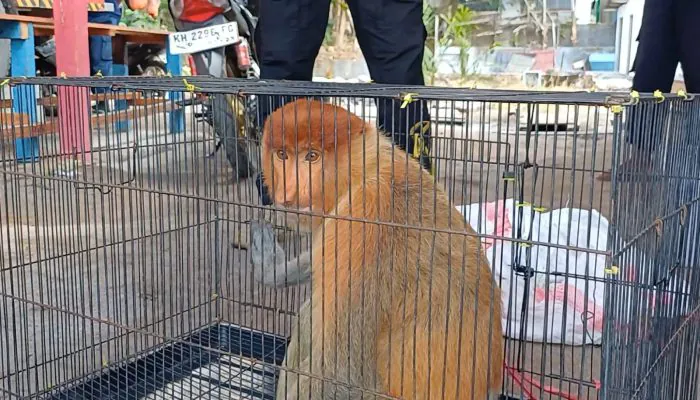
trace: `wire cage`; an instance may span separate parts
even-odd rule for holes
[[[106,78],[93,79],[15,78],[3,94],[0,185],[0,398],[93,399],[143,399],[421,398],[421,384],[442,385],[442,398],[471,399],[490,364],[500,371],[496,399],[696,399],[698,371],[698,200],[700,196],[700,100],[691,96],[477,90],[188,78]],[[370,244],[353,235],[355,247],[333,250],[322,229],[343,213],[331,207],[320,213],[282,202],[274,178],[264,177],[276,205],[263,205],[256,179],[266,160],[286,160],[274,147],[274,122],[263,135],[261,112],[313,96],[328,120],[313,126],[312,108],[302,110],[281,126],[304,126],[308,135],[328,138],[323,153],[334,154],[337,162],[320,168],[337,182],[368,179],[391,196],[376,200],[406,214],[379,221],[352,214],[344,226],[384,224],[385,241],[374,243],[376,259],[363,259],[359,266],[320,264],[312,259],[367,250]],[[379,155],[360,155],[343,140],[354,116],[395,136],[402,132],[382,117],[389,113],[392,121],[430,121],[412,142],[429,144],[426,168],[395,146]],[[335,269],[370,271],[386,267],[391,259],[391,269],[371,284],[376,293],[365,293],[362,280],[353,295],[337,284],[328,296],[336,307],[335,324],[322,319],[318,335],[302,336],[304,307],[317,299],[318,278]],[[310,253],[311,280],[276,288],[260,282],[262,273],[251,264],[262,227],[271,227],[282,253],[263,261],[263,271]],[[310,351],[335,347],[334,371],[316,372],[286,365],[294,340],[313,357],[333,359]],[[441,374],[428,370],[426,381],[415,377],[422,355],[446,365],[449,353],[456,354],[457,367]],[[422,271],[438,272],[415,282],[437,282],[434,293],[407,282],[408,271],[431,259]],[[386,318],[414,332],[413,350],[403,349],[411,335],[386,338]],[[486,266],[499,293],[485,282],[463,280],[465,270]],[[320,181],[297,167],[296,187],[282,186],[284,194],[301,193],[301,185]],[[322,382],[323,396],[290,384],[293,376]],[[419,302],[429,307],[446,292],[457,301],[418,317]],[[391,175],[394,168],[411,172],[426,186],[410,185]],[[462,368],[472,372],[471,383],[446,395]],[[460,335],[474,340],[449,348],[448,334],[461,322]],[[498,331],[488,343],[476,334],[477,320]],[[401,352],[414,357],[397,376],[392,363]],[[449,221],[464,221],[472,228],[448,228],[435,222],[446,215]],[[368,158],[387,160],[392,169],[367,168]],[[440,281],[462,288],[462,297],[453,297]],[[42,86],[53,86],[58,97],[40,97]],[[471,253],[451,243],[476,243],[479,250]],[[386,384],[388,375],[414,382],[410,384]],[[89,110],[96,101],[108,104],[104,113]],[[419,342],[418,330],[438,339]],[[337,206],[343,195],[323,194]],[[450,251],[472,261],[454,263]],[[366,312],[359,304],[382,304]],[[356,165],[340,168],[338,158]],[[336,172],[356,171],[347,179]],[[410,300],[385,300],[393,294]],[[303,219],[324,221],[302,226]],[[344,309],[341,300],[357,307]]]

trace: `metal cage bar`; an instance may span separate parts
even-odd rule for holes
[[[37,121],[0,109],[0,398],[295,398],[318,389],[341,398],[439,398],[475,399],[482,387],[498,386],[489,394],[523,399],[698,399],[698,257],[700,180],[700,98],[577,92],[536,92],[377,85],[178,78],[13,78],[13,95],[57,92],[41,86],[68,87],[66,98],[37,98]],[[91,99],[129,105],[90,117],[90,155],[60,147],[56,108],[74,107],[89,90]],[[41,143],[42,156],[31,163],[16,162],[15,139],[32,137]],[[256,177],[265,169],[263,182],[274,205],[263,204]],[[174,111],[185,116],[179,134],[169,129]],[[398,134],[416,149],[407,155]],[[263,126],[260,110],[274,111]],[[391,120],[380,118],[385,110],[395,110]],[[0,99],[1,104],[31,99]],[[598,179],[609,170],[610,181]]]

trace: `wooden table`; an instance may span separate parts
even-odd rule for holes
[[[58,126],[59,134],[70,132],[85,138],[87,133],[74,133],[76,129],[66,126],[62,128],[61,119],[68,120],[59,113],[58,122],[39,124],[36,103],[26,99],[36,99],[35,87],[27,85],[20,85],[12,88],[12,98],[11,102],[12,116],[4,119],[10,121],[14,127],[22,129],[20,133],[9,131],[9,135],[16,136],[15,153],[17,162],[32,162],[39,159],[40,153],[38,135],[55,132]],[[0,38],[10,39],[12,43],[11,49],[11,76],[31,77],[36,75],[35,54],[35,36],[54,36],[55,26],[53,18],[19,15],[1,14],[0,19]],[[107,24],[87,23],[88,35],[104,35],[117,38],[123,43],[163,44],[167,49],[168,31],[131,28]],[[171,132],[178,133],[184,130],[184,114],[180,108],[170,110]],[[168,53],[166,68],[173,75],[181,75],[180,57]],[[125,100],[120,100],[122,105],[115,110],[118,117],[116,123],[123,129],[123,120],[129,117],[121,111],[128,107]],[[90,117],[84,116],[77,116],[85,121],[83,130],[88,130]],[[128,74],[128,68],[123,65],[114,65],[124,74]],[[89,103],[91,97],[88,92],[79,96]],[[174,93],[169,96],[175,100],[181,97],[180,93]],[[61,91],[59,91],[59,97],[56,101],[60,106],[61,100]],[[69,141],[65,145],[75,146],[76,144]],[[40,99],[40,104],[52,100]],[[61,74],[61,66],[57,66],[57,71]],[[7,130],[5,126],[0,129]],[[72,88],[60,88],[68,90]]]

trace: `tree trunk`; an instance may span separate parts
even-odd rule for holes
[[[338,30],[336,33],[336,46],[339,48],[343,48],[346,42],[347,24],[347,15],[343,7],[339,5],[338,8]]]
[[[572,5],[572,19],[571,36],[571,40],[573,45],[577,45],[577,20],[576,9],[577,9],[575,0],[572,0],[571,7]]]

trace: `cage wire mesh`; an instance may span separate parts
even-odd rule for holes
[[[34,78],[13,80],[11,93],[3,93],[3,108],[0,227],[0,398],[107,398],[295,398],[303,389],[288,383],[306,376],[322,382],[329,397],[344,398],[349,387],[367,398],[420,398],[415,371],[426,351],[447,365],[447,353],[458,354],[459,366],[475,374],[470,386],[458,388],[459,396],[430,397],[472,399],[487,363],[497,363],[503,376],[496,393],[506,399],[698,399],[698,233],[700,98],[590,93],[556,93],[283,82],[257,82],[200,78],[129,78],[71,79]],[[311,210],[263,206],[254,180],[262,168],[262,126],[258,112],[308,95],[343,108],[375,126],[379,103],[408,119],[406,109],[429,121],[431,175],[418,174],[424,187],[409,186],[383,168],[380,182],[396,200],[379,199],[406,214],[387,222],[351,215],[364,226],[383,223],[386,231],[399,232],[377,246],[395,248],[354,267],[367,272],[391,264],[390,279],[370,286],[411,300],[389,300],[378,309],[358,309],[361,319],[346,315],[340,323],[322,321],[323,331],[348,340],[339,344],[322,335],[297,336],[297,349],[325,361],[330,357],[310,352],[320,340],[335,347],[335,368],[354,363],[367,369],[360,378],[329,371],[319,374],[284,364],[290,337],[301,327],[300,310],[315,299],[317,280],[275,288],[261,284],[251,260],[251,227],[271,226],[285,259],[320,257],[332,247],[313,244],[331,234],[301,224],[308,217],[339,218],[337,209],[316,214]],[[479,265],[454,265],[444,249],[463,255],[465,249],[443,243],[480,243],[479,263],[487,263],[501,295],[476,280],[453,284],[469,296],[431,312],[461,311],[432,326],[417,326],[419,303],[429,303],[452,289],[436,286],[436,294],[408,283],[405,272],[430,259],[424,270],[456,274],[414,279],[459,282],[458,271]],[[502,343],[483,342],[480,337],[451,349],[440,339],[405,350],[410,334],[387,341],[379,326],[396,315],[404,328],[441,338],[459,322],[472,333],[478,323],[500,321]],[[385,154],[348,157],[356,166],[322,165],[328,175],[352,168],[365,180],[379,172],[359,167],[369,157],[391,157],[396,169],[421,170],[395,146]],[[384,382],[398,351],[414,357],[410,370],[394,375],[417,383],[389,393]],[[349,133],[335,111],[323,117],[334,123],[324,152],[342,158],[338,146]],[[362,280],[358,294],[336,289],[329,297],[370,304],[388,298],[386,293],[365,293]],[[439,228],[436,218],[447,215],[467,222],[475,231]],[[299,193],[310,178],[298,167],[295,187],[286,187],[285,194]],[[463,373],[458,369],[439,375],[443,389]],[[502,360],[468,358],[474,352],[500,353]],[[94,114],[89,106],[100,99],[108,103],[108,112]],[[360,339],[347,337],[362,331],[350,321],[368,324]],[[286,370],[287,387],[280,391],[279,375]],[[495,302],[501,302],[501,316],[492,313]],[[308,110],[293,117],[309,122]],[[609,181],[597,178],[612,168]],[[38,93],[58,93],[58,97],[40,97]],[[323,194],[335,204],[341,198]],[[401,131],[384,124],[384,131]],[[354,237],[356,249],[363,239]]]

